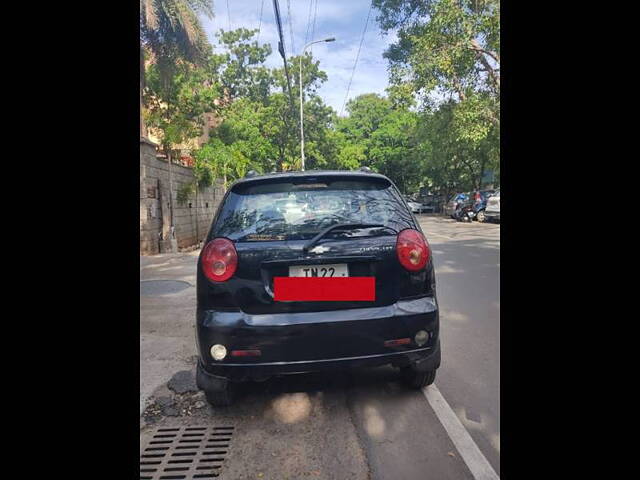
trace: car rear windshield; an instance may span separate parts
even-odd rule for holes
[[[213,230],[213,236],[230,238],[235,241],[263,241],[309,239],[327,227],[339,223],[379,224],[391,229],[366,229],[333,233],[334,236],[351,236],[392,234],[403,229],[412,227],[412,218],[394,187],[386,180],[381,178],[359,179],[303,177],[295,180],[240,183],[229,192]]]

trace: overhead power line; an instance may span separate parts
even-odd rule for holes
[[[315,0],[315,5],[313,21],[311,34],[310,39],[316,38],[315,37],[315,30],[316,20],[317,14],[318,4],[317,0]],[[312,53],[313,50],[313,45],[310,48]]]
[[[263,13],[264,1],[265,0],[261,0],[261,5],[259,17],[259,24],[258,28],[257,39],[256,41],[259,41],[261,30],[261,22]]]
[[[360,42],[351,75],[348,85],[347,90],[343,104],[341,109],[340,116],[341,116],[344,110],[347,100],[355,71],[359,57],[364,38],[366,32],[371,11],[373,3],[373,0],[370,5],[365,23]]]
[[[290,6],[290,0],[287,0],[288,19],[290,36],[291,42],[291,50],[292,56],[296,51],[295,47],[293,31],[292,24],[292,18]]]
[[[291,108],[293,108],[293,100],[291,88],[290,78],[289,74],[287,61],[286,56],[285,45],[280,14],[278,0],[273,0],[274,10],[278,32],[279,37],[278,48],[279,52],[283,59],[289,97],[290,103]]]
[[[313,3],[313,0],[309,0],[309,11],[308,16],[307,25],[304,43],[305,44],[309,42],[309,37],[311,21],[311,15]]]

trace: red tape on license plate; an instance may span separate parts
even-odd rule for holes
[[[331,278],[321,277],[274,277],[274,301],[375,301],[375,277],[335,277]]]

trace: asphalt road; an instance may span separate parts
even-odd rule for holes
[[[500,443],[499,416],[499,224],[464,224],[433,216],[419,216],[420,222],[433,250],[441,315],[441,339],[443,357],[434,388],[425,392],[408,390],[401,385],[396,369],[387,367],[329,374],[313,374],[284,377],[246,386],[236,404],[226,409],[214,409],[204,403],[193,385],[176,390],[176,372],[194,370],[195,263],[198,252],[141,258],[140,363],[141,446],[147,445],[154,427],[201,424],[234,425],[235,433],[219,478],[240,479],[447,479],[492,478],[489,465],[499,474]]]
[[[463,223],[448,219],[422,216],[420,223],[432,248],[436,270],[437,294],[441,312],[441,342],[443,346],[443,368],[439,369],[436,383],[442,394],[495,470],[499,475],[500,445],[499,401],[500,392],[500,225],[492,223]]]

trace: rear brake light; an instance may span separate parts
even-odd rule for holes
[[[201,258],[203,271],[205,275],[209,280],[217,282],[222,282],[226,281],[233,276],[237,268],[238,259],[237,252],[233,243],[229,240],[225,238],[216,238],[207,244],[204,249]]]
[[[430,251],[427,243],[423,235],[418,231],[411,229],[407,229],[400,232],[397,238],[396,249],[398,258],[402,266],[409,271],[418,271],[423,269],[426,265],[429,259]]]

